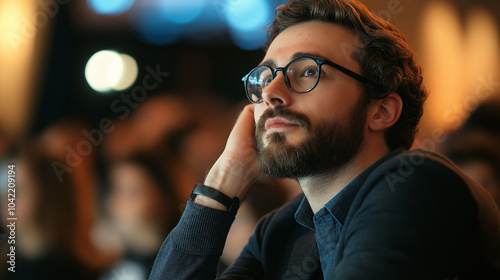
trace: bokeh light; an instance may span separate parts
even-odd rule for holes
[[[224,0],[224,5],[222,6],[224,16],[229,28],[231,38],[236,46],[245,50],[252,50],[259,49],[266,42],[266,32],[265,27],[271,20],[271,8],[268,2],[264,0]]]
[[[87,0],[87,3],[90,8],[96,13],[101,14],[116,15],[121,14],[129,9],[134,4],[135,0]]]
[[[170,21],[179,24],[185,24],[193,21],[200,16],[206,5],[206,0],[181,0],[183,1],[175,0],[159,0],[159,4],[158,7],[165,18]]]
[[[87,63],[85,70],[85,76],[87,81],[91,87],[95,90],[99,92],[103,92],[111,90],[112,84],[116,83],[116,77],[120,75],[123,70],[122,68],[120,55],[114,51],[104,50],[106,51],[100,51],[96,53],[91,57]]]
[[[136,60],[125,54],[119,54],[118,52],[110,50],[103,50],[96,53],[89,59],[85,68],[85,77],[91,88],[98,92],[108,92],[112,90],[123,90],[131,86],[136,79],[138,74],[138,70]]]
[[[126,54],[120,54],[121,59],[123,66],[123,70],[119,80],[118,81],[113,87],[113,89],[118,91],[127,89],[128,88],[134,83],[138,75],[138,69],[137,64],[135,59],[130,56]]]
[[[224,16],[230,28],[244,32],[247,31],[254,31],[262,28],[269,23],[271,15],[271,9],[267,1],[263,0],[220,0],[225,1],[222,7]]]
[[[132,11],[129,15],[129,19],[130,23],[138,32],[142,40],[153,45],[166,45],[177,41],[182,31],[182,29],[180,25],[172,23],[165,18],[159,9],[154,6],[146,6],[141,8],[143,9]]]
[[[127,16],[131,25],[136,30],[143,41],[149,44],[162,46],[177,43],[213,44],[226,43],[228,34],[236,47],[246,50],[252,50],[259,49],[266,41],[266,33],[265,28],[271,21],[274,15],[273,11],[276,6],[286,2],[286,0],[186,0],[179,1],[172,0],[151,0],[143,2],[138,0]]]
[[[255,30],[244,32],[238,30],[230,29],[230,35],[233,42],[236,46],[244,50],[253,50],[260,49],[266,41],[267,37],[267,31],[262,27]]]

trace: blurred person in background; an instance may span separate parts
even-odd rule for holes
[[[117,161],[111,164],[109,172],[110,189],[106,202],[106,208],[112,225],[117,229],[122,240],[122,259],[114,265],[112,269],[99,278],[103,280],[136,279],[147,279],[157,252],[164,238],[178,221],[181,212],[178,208],[179,204],[171,180],[162,169],[161,164],[149,156],[137,155],[129,158]]]
[[[147,99],[138,106],[132,114],[131,121],[131,130],[136,136],[135,152],[142,153],[154,152],[156,148],[160,146],[167,135],[181,134],[185,131],[189,131],[193,127],[192,114],[188,103],[181,97],[179,93],[173,92],[155,94]]]
[[[500,137],[500,98],[488,100],[480,104],[470,115],[465,122],[460,131],[483,131]],[[500,96],[500,92],[493,95]]]
[[[113,120],[114,130],[105,135],[103,154],[107,160],[117,160],[125,158],[138,153],[149,154],[155,154],[158,147],[162,146],[165,138],[170,135],[176,135],[193,128],[193,123],[188,105],[178,94],[171,92],[166,93],[158,93],[139,103],[136,108],[127,112]]]
[[[136,109],[122,119],[118,118],[112,122],[117,125],[113,131],[104,136],[103,154],[107,162],[111,162],[125,159],[135,154],[149,155],[151,158],[155,158],[164,173],[168,174],[176,193],[179,198],[187,197],[192,184],[196,181],[191,168],[182,159],[181,154],[183,153],[182,144],[187,136],[197,129],[190,110],[186,102],[180,94],[175,92],[167,92],[153,95],[138,105]]]
[[[446,155],[471,177],[482,185],[491,195],[500,209],[500,101],[496,100],[489,100],[479,105],[471,114],[460,129],[450,134],[447,140],[441,146],[441,151]]]
[[[51,167],[59,180],[63,176],[70,176],[74,185],[76,200],[77,238],[77,242],[73,245],[83,262],[98,271],[105,269],[115,260],[115,254],[106,242],[102,241],[100,236],[94,234],[99,228],[100,212],[98,199],[102,183],[97,171],[97,159],[99,155],[100,143],[94,143],[90,135],[91,128],[85,121],[77,119],[63,119],[47,128],[39,137],[37,141],[38,148],[54,158]]]
[[[112,121],[114,128],[112,131],[104,135],[103,148],[100,150],[103,154],[103,158],[107,161],[113,161],[122,159],[126,158],[131,155],[134,151],[137,142],[136,135],[132,132],[130,119],[126,118],[122,120],[118,118],[116,118]]]
[[[96,194],[99,182],[95,172],[95,148],[83,132],[89,129],[83,121],[66,119],[53,124],[31,142],[22,147],[20,156],[15,161],[19,170],[17,172],[17,186],[16,207],[18,218],[17,236],[20,261],[18,266],[20,272],[12,275],[18,279],[93,279],[102,271],[108,268],[116,258],[114,252],[106,251],[93,239],[92,234],[98,216],[97,199]]]
[[[478,131],[473,132],[469,131],[462,131],[451,135],[449,140],[445,142],[442,152],[445,154],[466,173],[484,187],[491,195],[500,209],[500,136]]]
[[[51,165],[59,159],[50,154],[42,145],[30,145],[22,148],[21,154],[16,161],[16,215],[17,219],[16,224],[16,272],[7,274],[12,279],[41,279],[45,280],[62,279],[96,279],[101,266],[87,260],[88,255],[81,251],[83,245],[94,253],[93,258],[103,261],[89,243],[89,233],[81,219],[81,205],[75,177],[67,173],[58,178]],[[2,207],[3,220],[7,218],[6,208]]]

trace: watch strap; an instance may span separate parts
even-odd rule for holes
[[[227,207],[229,213],[235,216],[240,205],[240,201],[238,197],[231,198],[225,194],[213,188],[200,184],[196,184],[192,191],[190,196],[190,200],[194,202],[197,195],[201,195],[212,199]]]

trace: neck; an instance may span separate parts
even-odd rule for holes
[[[362,145],[358,153],[349,161],[330,173],[310,176],[298,179],[298,181],[307,199],[314,214],[326,205],[325,204],[338,194],[340,191],[362,172],[388,153],[389,151],[388,147],[384,144],[383,147],[374,145]]]

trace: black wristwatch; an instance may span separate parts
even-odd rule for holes
[[[240,202],[239,198],[235,196],[233,199],[221,192],[213,188],[200,184],[196,184],[192,191],[189,199],[194,202],[197,195],[201,195],[212,199],[227,207],[229,213],[235,216],[240,206]]]

